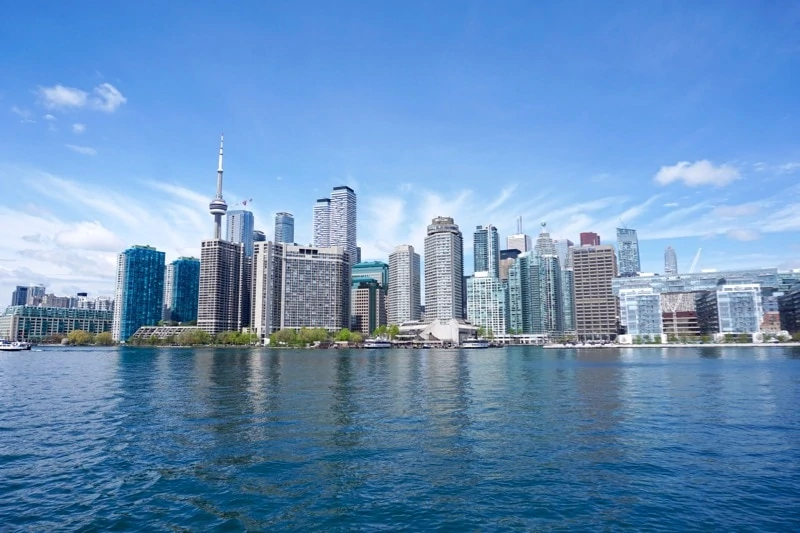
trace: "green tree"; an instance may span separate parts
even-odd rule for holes
[[[284,345],[293,345],[297,344],[298,336],[297,332],[293,329],[282,329],[270,335],[270,344],[275,346]]]
[[[92,335],[86,331],[80,330],[72,330],[67,336],[69,344],[81,346],[90,344],[92,341]]]
[[[373,336],[376,337],[383,337],[387,335],[388,331],[388,329],[386,325],[382,325],[378,327],[373,331]]]
[[[355,344],[360,344],[364,341],[363,335],[359,332],[351,332],[349,342]]]
[[[341,342],[349,342],[351,338],[352,333],[349,329],[343,328],[335,335],[335,340]]]
[[[389,339],[393,339],[400,333],[400,329],[398,325],[397,324],[393,324],[388,327],[387,331],[389,338]]]
[[[95,336],[94,340],[95,344],[102,346],[110,346],[114,344],[114,341],[111,332],[101,332]]]
[[[187,346],[202,345],[210,344],[212,340],[210,334],[200,329],[193,329],[191,330],[185,330],[178,335],[177,341],[179,345]]]

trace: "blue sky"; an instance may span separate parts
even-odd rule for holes
[[[12,3],[0,21],[0,188],[6,233],[0,244],[0,291],[7,294],[15,284],[44,283],[60,294],[79,290],[108,295],[113,288],[115,253],[132,244],[151,244],[166,251],[168,259],[198,253],[200,240],[210,235],[213,223],[206,206],[214,193],[218,136],[226,136],[225,196],[230,206],[251,197],[257,226],[271,235],[275,211],[295,213],[297,241],[309,242],[313,201],[341,183],[354,187],[359,199],[359,241],[367,259],[385,259],[396,244],[422,245],[425,225],[436,215],[452,215],[465,233],[468,272],[471,268],[472,229],[478,224],[494,223],[504,236],[515,231],[515,217],[523,215],[529,234],[545,219],[553,236],[578,240],[579,231],[596,231],[609,243],[620,220],[638,230],[644,270],[662,272],[664,247],[672,244],[685,271],[699,246],[704,250],[698,268],[800,267],[800,5],[795,2],[281,2],[199,2],[190,3]]]

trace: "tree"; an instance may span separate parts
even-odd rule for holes
[[[392,339],[400,333],[400,329],[398,325],[397,324],[393,324],[388,327],[387,332],[390,340],[391,339]]]
[[[293,345],[297,343],[298,337],[297,332],[293,329],[282,329],[270,335],[270,345]]]
[[[481,326],[478,326],[476,333],[477,337],[480,338],[484,338],[486,330]]]
[[[92,335],[86,331],[80,330],[72,330],[67,336],[69,344],[81,346],[90,344],[92,340]]]
[[[209,333],[199,329],[194,329],[190,330],[186,330],[179,334],[177,340],[179,345],[189,346],[210,344],[212,339]]]
[[[352,333],[349,329],[343,328],[335,335],[335,340],[341,342],[349,342],[351,337]]]
[[[111,332],[101,332],[95,336],[94,340],[96,345],[105,346],[110,346],[114,344],[114,341]]]
[[[363,336],[360,332],[351,332],[350,338],[350,342],[354,344],[360,344],[364,341]]]
[[[382,325],[378,327],[373,331],[373,336],[376,337],[383,337],[387,335],[388,331],[388,329],[386,325]]]

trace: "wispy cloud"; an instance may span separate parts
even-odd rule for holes
[[[115,87],[108,83],[102,83],[94,88],[91,94],[83,90],[58,84],[51,87],[39,87],[37,91],[40,101],[46,109],[80,109],[84,108],[109,113],[116,111],[121,105],[127,102],[127,98]]]
[[[97,150],[91,147],[69,144],[64,145],[69,149],[75,152],[80,154],[94,156],[98,154]]]
[[[740,178],[740,173],[735,167],[725,164],[716,166],[706,159],[692,163],[683,161],[671,166],[662,166],[654,178],[654,182],[665,185],[675,182],[682,182],[686,185],[692,187],[707,185],[722,187]]]
[[[503,188],[500,193],[499,196],[488,205],[485,207],[485,212],[489,213],[497,209],[503,205],[513,194],[517,188],[517,185],[512,185]]]
[[[31,111],[26,109],[20,108],[15,105],[11,107],[11,112],[20,117],[20,123],[35,123],[32,117],[33,115]]]
[[[77,134],[81,134],[85,132],[86,128],[85,124],[80,123],[77,123],[73,124],[72,129],[73,133]]]
[[[727,231],[725,234],[728,238],[738,241],[749,241],[758,240],[761,236],[758,232],[752,229],[744,228],[735,228]]]

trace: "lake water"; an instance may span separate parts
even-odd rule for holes
[[[45,348],[38,352],[0,353],[0,530],[343,531],[526,531],[531,530],[800,531],[800,348],[563,350],[519,347],[485,350],[285,351],[281,350]]]

